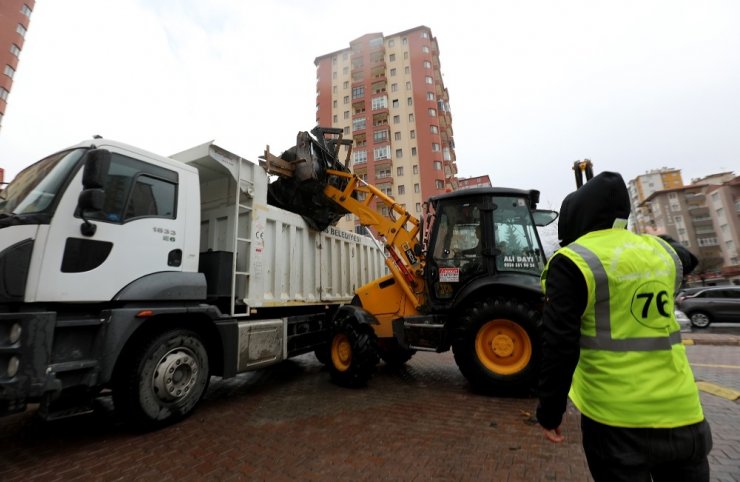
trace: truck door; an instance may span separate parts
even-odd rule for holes
[[[77,208],[77,200],[81,189],[82,169],[72,180],[48,228],[48,234],[41,267],[38,271],[36,301],[107,301],[128,284],[151,273],[182,270],[182,252],[184,241],[184,203],[178,203],[178,172],[150,159],[145,160],[128,151],[111,148],[111,161],[104,187],[104,206],[102,212],[86,213],[86,217],[96,226],[93,235],[83,235],[80,228],[83,223]]]

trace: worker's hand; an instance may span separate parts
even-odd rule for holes
[[[560,443],[564,441],[565,437],[562,435],[560,427],[553,429],[547,429],[543,428],[544,434],[546,439],[553,443]]]

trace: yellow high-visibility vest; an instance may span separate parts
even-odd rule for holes
[[[704,418],[699,395],[680,335],[680,328],[675,318],[674,295],[682,280],[682,266],[674,249],[659,237],[638,235],[624,229],[606,229],[589,233],[556,252],[571,259],[584,275],[588,290],[588,302],[581,321],[580,356],[569,395],[576,407],[589,418],[608,425],[622,427],[671,428],[699,422]],[[546,267],[542,279],[543,289],[547,294]]]

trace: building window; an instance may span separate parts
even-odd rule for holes
[[[405,193],[405,186],[403,185],[399,185],[397,189],[398,189],[398,195],[404,195]]]
[[[413,165],[412,170],[414,175],[418,175],[419,173],[418,165]]]
[[[390,76],[396,76],[396,68],[391,68],[390,71]]]
[[[350,115],[349,111],[344,111],[343,118],[345,119],[349,119]]]
[[[349,96],[344,96],[343,101],[344,104],[349,104],[350,100]]]
[[[338,119],[337,115],[333,115],[333,122],[334,124],[338,123]]]
[[[431,85],[433,84],[433,78],[430,76],[425,76],[425,83]]]
[[[332,93],[335,94],[337,93],[337,87],[335,84],[332,88]],[[334,102],[336,102],[335,100]]]
[[[388,140],[388,131],[386,130],[382,130],[378,131],[374,131],[373,136],[374,142],[378,143],[380,142],[384,142]]]
[[[406,75],[410,74],[410,68],[409,66],[405,66],[404,71]]]
[[[419,193],[420,191],[420,185],[417,183],[415,183],[414,186],[414,191],[415,193]]]
[[[19,35],[21,35],[21,37],[25,37],[27,29],[21,24],[18,24],[16,30]]]
[[[15,73],[15,71],[10,65],[6,65],[4,69],[4,74],[10,78],[12,79]]]
[[[404,54],[404,59],[407,60],[408,60],[409,56],[409,52],[407,51],[405,51]]]
[[[429,47],[427,46],[423,46],[422,48],[422,52],[425,53],[429,53],[430,51]]]
[[[411,150],[411,154],[412,156],[416,156],[417,154],[417,149],[416,147],[412,147]]]
[[[440,161],[435,161],[433,162],[434,170],[442,170],[442,162]]]
[[[405,85],[407,91],[411,90],[411,82],[409,81],[407,81]]]
[[[344,81],[343,84],[343,89],[345,89],[345,90],[349,88],[349,81]]]
[[[361,118],[353,119],[352,129],[355,131],[362,130],[366,129],[366,118],[362,117]]]
[[[397,166],[397,173],[396,175],[400,177],[401,176],[403,176],[403,166],[399,166],[398,168]]]
[[[395,41],[394,39],[390,39],[388,42],[388,46],[390,47],[394,47],[395,45]]]
[[[396,149],[395,152],[395,157],[399,159],[403,157],[403,153],[402,149]]]
[[[401,140],[401,132],[394,132],[394,140],[398,141]]]
[[[438,134],[439,130],[438,131],[438,126],[434,125],[430,125],[430,132],[433,134]]]
[[[415,130],[411,130],[410,133],[410,137],[411,139],[415,139]]]
[[[420,213],[421,211],[421,205],[420,203],[416,203],[415,205],[415,209],[417,213]]]
[[[376,160],[389,159],[390,157],[390,145],[389,147],[388,145],[377,148],[374,149],[374,159]],[[390,176],[390,170],[387,175]]]
[[[435,100],[435,96],[433,92],[427,92],[426,97],[428,101],[433,101]]]
[[[424,68],[429,69],[433,68],[432,67],[432,65],[430,61],[426,60],[423,63]]]
[[[337,73],[335,70],[332,74],[332,79],[335,80],[337,79]]]
[[[367,162],[367,151],[363,150],[357,150],[353,152],[353,164],[362,164]]]
[[[413,113],[410,113],[408,116],[408,120],[411,124],[412,123],[415,121],[415,117]]]
[[[383,38],[381,37],[376,37],[372,39],[370,39],[369,44],[370,47],[378,47],[383,45]]]
[[[395,54],[390,54],[389,57],[389,61],[391,62],[393,62],[397,59],[396,58]]]
[[[426,38],[424,39],[428,38],[428,32],[424,31],[425,32],[421,32],[421,38]]]
[[[393,83],[392,85],[391,83],[391,92],[396,92],[398,90],[398,86],[397,83]]]
[[[436,117],[437,111],[436,113],[436,109],[432,108],[429,108],[428,111],[428,115],[431,117]]]
[[[352,90],[352,98],[355,99],[364,97],[364,86],[357,86],[359,87],[354,87]]]
[[[403,37],[402,40],[402,45],[406,45],[408,44],[408,40],[407,37]]]
[[[437,143],[432,143],[432,151],[434,152],[438,152],[442,149],[440,149],[440,145]]]
[[[444,181],[440,180],[435,180],[435,187],[438,189],[443,189],[444,187]]]
[[[392,102],[392,107],[394,108],[398,108],[400,106],[399,101],[398,99],[394,99]]]
[[[407,104],[408,106],[412,106],[413,104],[413,99],[412,97],[408,97],[407,100]]]
[[[9,92],[9,91],[2,87],[0,87],[0,99],[5,100],[7,99]]]
[[[337,108],[338,104],[337,100],[333,100],[333,108]]]
[[[382,179],[391,177],[391,174],[390,169],[382,169],[376,172],[376,178],[378,179]]]
[[[394,117],[393,115],[393,123],[395,124],[399,124],[400,122],[400,117],[399,115],[395,115]]]
[[[343,75],[347,75],[349,73],[349,69],[346,65],[344,68],[343,66]]]
[[[345,135],[349,135],[350,133],[350,128],[349,126],[345,126],[344,129],[344,133]]]
[[[21,8],[21,13],[27,17],[31,17],[30,16],[32,12],[31,8],[28,5],[24,4]]]
[[[373,98],[371,102],[372,110],[382,109],[387,108],[387,97],[385,96],[380,96],[382,97],[377,97]]]
[[[13,55],[17,57],[20,55],[21,49],[15,44],[11,44],[10,51]]]

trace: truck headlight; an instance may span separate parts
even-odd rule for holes
[[[20,362],[19,358],[16,356],[12,356],[8,362],[7,373],[8,378],[13,378],[17,373],[19,368]]]
[[[8,339],[10,343],[10,344],[14,344],[20,340],[22,329],[21,325],[18,323],[14,323],[11,327],[9,332]]]

